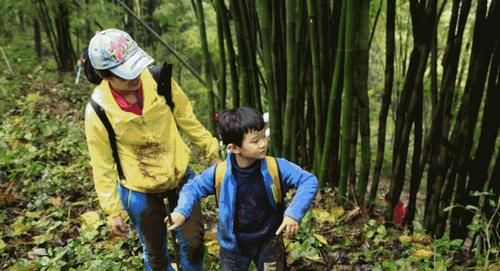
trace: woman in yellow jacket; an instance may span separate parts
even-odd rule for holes
[[[188,165],[190,157],[190,150],[180,136],[178,128],[182,129],[191,142],[202,148],[210,159],[216,159],[218,151],[218,141],[202,126],[193,113],[190,102],[175,80],[171,80],[171,94],[174,107],[170,108],[166,103],[165,97],[157,93],[157,84],[147,67],[154,61],[147,53],[143,51],[127,33],[116,29],[106,29],[96,34],[90,41],[85,65],[87,75],[93,72],[99,76],[98,80],[90,80],[100,84],[94,89],[91,99],[103,109],[115,133],[117,151],[123,174],[118,174],[106,128],[90,104],[86,107],[85,118],[85,132],[91,160],[95,188],[101,205],[107,215],[113,231],[119,235],[126,235],[129,231],[128,225],[123,221],[128,217],[138,234],[143,247],[145,270],[173,270],[167,252],[166,230],[163,220],[166,214],[163,199],[167,197],[172,209],[175,207],[181,186],[194,175]],[[201,270],[203,254],[203,227],[200,220],[201,213],[198,206],[197,215],[191,217],[190,223],[176,233],[180,246],[180,261],[184,270]]]

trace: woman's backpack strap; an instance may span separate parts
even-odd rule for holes
[[[103,108],[96,102],[91,98],[90,103],[99,118],[107,131],[108,137],[112,151],[112,155],[116,164],[118,173],[120,180],[124,180],[125,178],[121,165],[120,160],[117,149],[116,136],[113,128]]]

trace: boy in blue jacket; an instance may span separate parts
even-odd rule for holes
[[[219,210],[218,233],[218,240],[221,246],[220,259],[222,270],[248,270],[249,265],[252,260],[259,270],[271,269],[276,270],[285,270],[285,253],[281,232],[289,239],[297,234],[300,222],[304,216],[316,194],[318,181],[315,176],[296,165],[282,158],[276,159],[279,171],[282,195],[291,188],[296,188],[296,193],[288,208],[283,200],[275,198],[277,194],[265,160],[267,151],[268,143],[265,133],[265,125],[262,115],[253,109],[245,107],[225,111],[219,118],[218,125],[218,132],[223,142],[227,146],[228,154],[225,162],[226,168],[217,197]],[[179,196],[178,204],[171,216],[173,221],[167,230],[173,230],[182,225],[190,216],[193,206],[202,198],[216,193],[215,182],[216,166],[212,166],[188,182],[182,189]]]

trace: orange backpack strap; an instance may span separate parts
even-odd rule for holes
[[[215,192],[215,196],[217,207],[218,205],[220,192],[221,184],[225,174],[226,170],[226,161],[221,161],[220,163],[219,161],[215,167],[214,180]]]
[[[281,182],[279,168],[277,159],[275,157],[267,156],[265,158],[268,171],[271,176],[273,180],[272,190],[274,199],[277,205],[282,203],[283,196],[281,188]]]

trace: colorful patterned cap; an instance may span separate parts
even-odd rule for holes
[[[91,40],[89,44],[89,56],[92,66],[97,70],[109,70],[119,77],[128,80],[130,80],[138,77],[147,66],[154,62],[154,59],[141,49],[128,33],[117,29],[107,29],[97,33]]]

